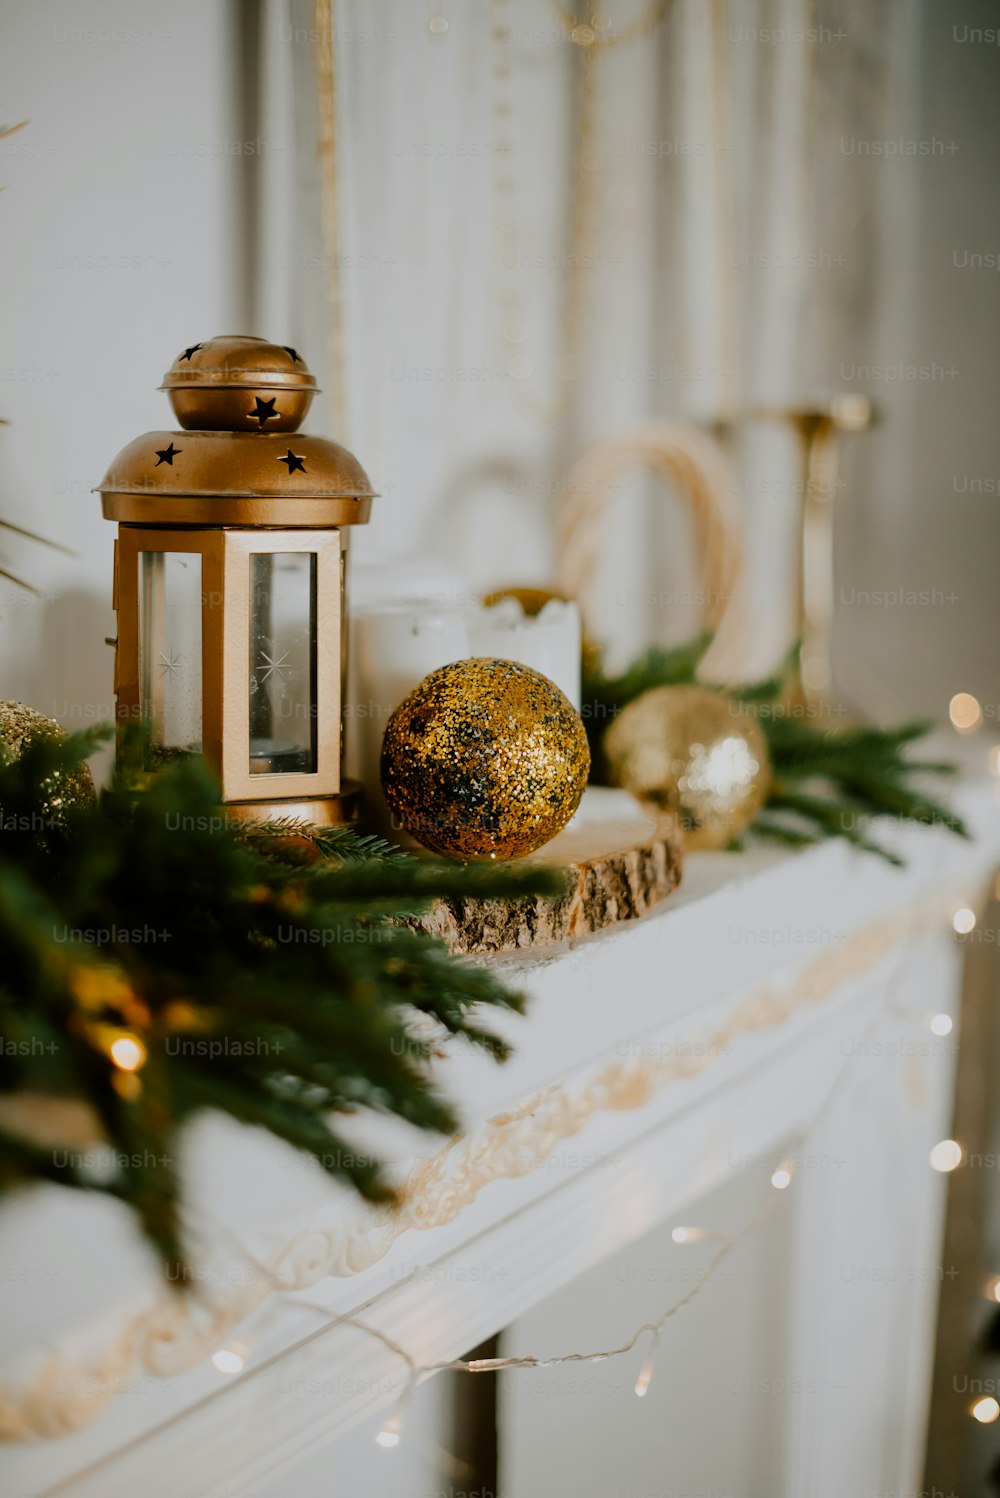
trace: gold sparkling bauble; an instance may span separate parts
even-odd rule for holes
[[[43,797],[38,808],[45,825],[37,829],[40,837],[49,829],[64,827],[71,813],[93,801],[95,794],[91,773],[85,764],[72,771],[53,776],[44,788]],[[18,702],[0,701],[0,742],[8,759],[17,759],[28,740],[39,737],[53,739],[65,737],[64,732],[55,721]],[[4,808],[0,804],[0,827],[5,827]]]
[[[540,673],[517,663],[491,658],[473,658],[449,664],[429,674],[390,716],[383,742],[381,776],[386,799],[397,825],[430,850],[461,859],[517,859],[546,844],[569,820],[580,802],[589,770],[589,749],[582,721],[560,689]]]
[[[763,804],[771,780],[765,738],[756,720],[738,703],[719,692],[698,686],[665,686],[648,691],[627,706],[608,729],[603,745],[609,775],[614,783],[678,816],[689,849],[723,848],[745,832]]]

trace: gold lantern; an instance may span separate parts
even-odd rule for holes
[[[121,450],[99,487],[105,517],[120,522],[115,551],[114,605],[118,619],[114,678],[119,722],[141,718],[150,724],[152,764],[189,752],[203,752],[221,777],[223,799],[234,815],[270,819],[294,816],[323,827],[355,819],[357,788],[341,784],[341,714],[346,562],[344,527],[368,521],[373,490],[357,459],[333,441],[297,432],[317,387],[297,350],[250,337],[222,336],[183,350],[163,381],[182,431],[146,433]]]

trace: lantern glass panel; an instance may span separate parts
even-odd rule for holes
[[[314,773],[317,769],[316,632],[316,555],[309,552],[253,553],[250,558],[250,671],[249,688],[250,774]]]
[[[154,764],[184,753],[202,750],[202,557],[196,552],[145,552],[140,553],[139,621],[140,665],[140,711],[151,726],[150,750]]]

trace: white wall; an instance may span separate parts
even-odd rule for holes
[[[884,204],[893,204],[894,236],[868,246],[877,312],[859,346],[840,345],[835,358],[892,369],[924,370],[922,376],[867,381],[882,416],[879,427],[858,442],[842,517],[836,651],[842,682],[854,699],[884,720],[908,714],[942,715],[952,692],[971,691],[980,698],[994,729],[1000,716],[1000,659],[995,642],[1000,631],[1000,425],[996,418],[1000,362],[996,332],[1000,319],[1000,201],[996,189],[1000,155],[1000,48],[975,34],[996,37],[997,7],[989,0],[962,0],[944,6],[925,0],[918,5],[904,3],[895,72],[912,60],[919,87],[908,108],[897,109],[890,137],[922,145],[928,154],[847,160],[855,176],[867,171]],[[841,247],[856,258],[856,230],[847,218],[837,232]]]
[[[234,155],[238,119],[234,70],[234,13],[229,4],[199,0],[107,0],[83,6],[68,0],[5,6],[0,24],[0,106],[6,123],[29,118],[30,126],[0,145],[0,235],[4,284],[0,330],[0,415],[11,424],[0,431],[0,516],[61,541],[80,554],[71,560],[0,532],[0,564],[31,580],[46,596],[39,602],[0,579],[0,697],[22,700],[72,727],[113,716],[112,652],[100,642],[115,631],[110,601],[113,526],[101,518],[99,497],[90,493],[120,446],[146,429],[174,425],[166,399],[156,388],[180,347],[242,322],[238,220],[239,158]]]

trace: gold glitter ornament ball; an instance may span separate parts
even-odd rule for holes
[[[450,664],[430,673],[390,716],[383,742],[380,774],[387,802],[398,825],[429,850],[460,859],[517,859],[544,845],[569,821],[580,801],[589,771],[589,749],[582,721],[560,689],[540,673],[512,661],[474,657]]]
[[[745,832],[763,804],[771,781],[766,742],[757,721],[735,702],[719,692],[695,685],[655,687],[627,705],[608,729],[602,744],[611,781],[679,816],[688,848],[721,849]]]
[[[39,810],[48,827],[61,828],[65,826],[69,814],[93,801],[95,792],[90,770],[85,764],[72,771],[54,776],[44,788]],[[36,738],[60,739],[65,737],[64,730],[53,720],[18,702],[0,701],[0,744],[7,760],[16,760],[29,740]],[[0,829],[5,825],[4,807],[0,804]],[[47,827],[38,828],[40,837]]]

